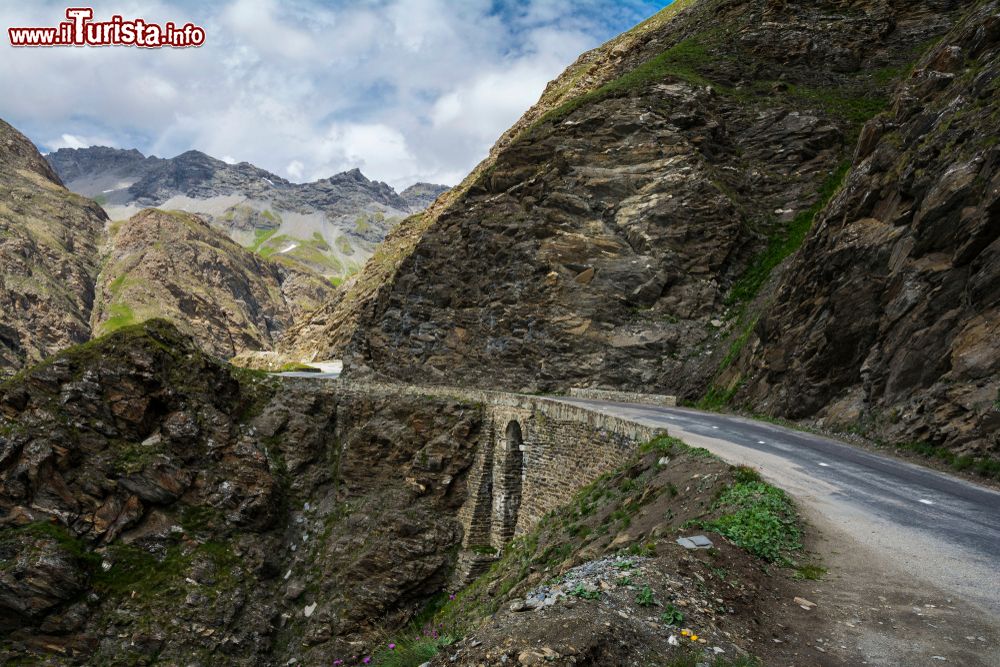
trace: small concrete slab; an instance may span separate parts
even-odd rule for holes
[[[676,542],[687,549],[704,549],[711,548],[713,544],[710,539],[703,535],[697,535],[695,536],[678,538]]]

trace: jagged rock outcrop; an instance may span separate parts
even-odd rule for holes
[[[195,212],[242,244],[263,255],[275,257],[290,267],[304,267],[327,276],[342,278],[355,272],[396,222],[430,204],[447,187],[419,183],[398,194],[386,183],[369,180],[357,169],[308,183],[296,184],[246,162],[230,164],[193,149],[173,158],[146,157],[137,151],[95,146],[83,149],[59,149],[45,158],[73,191],[97,199],[115,220],[127,218],[146,206]]]
[[[888,440],[960,447],[977,456],[997,456],[998,374],[996,151],[996,2],[751,2],[707,0],[677,5],[581,59],[549,86],[539,103],[499,140],[490,157],[460,186],[396,230],[353,287],[290,331],[285,351],[300,358],[344,356],[347,375],[376,375],[425,382],[454,382],[532,390],[592,385],[662,392],[865,432]]]
[[[474,383],[528,389],[551,389],[582,384],[685,393],[712,377],[722,345],[720,330],[738,309],[729,296],[771,244],[801,224],[840,176],[862,122],[884,106],[888,83],[911,64],[924,44],[948,30],[959,2],[814,2],[778,4],[707,0],[680,4],[581,59],[549,87],[539,104],[499,141],[491,157],[457,190],[392,234],[351,291],[301,325],[290,338],[289,349],[304,355],[344,355],[348,374],[373,373],[412,380]]]
[[[96,203],[67,191],[30,141],[5,122],[0,121],[0,314],[0,376],[8,369],[35,362],[69,345],[86,341],[90,336],[89,317],[94,295],[94,283],[98,270],[97,248],[107,217]]]
[[[831,426],[851,426],[861,422],[887,440],[959,447],[967,454],[1000,457],[1000,147],[997,143],[997,124],[1000,119],[1000,2],[982,2],[924,57],[895,93],[890,110],[864,126],[850,175],[785,273],[740,360],[719,382],[744,383],[735,399],[793,418],[819,418]]]
[[[281,384],[212,360],[169,323],[157,319],[70,350],[0,386],[0,660],[6,664],[40,654],[61,664],[285,664],[330,665],[332,654],[349,655],[356,643],[376,643],[378,626],[403,623],[445,585],[462,533],[455,515],[465,496],[465,479],[482,419],[480,409],[448,399],[356,395],[317,385]]]
[[[113,226],[97,285],[94,308],[91,317],[94,334],[99,335],[128,324],[157,317],[167,317],[196,339],[204,350],[221,357],[229,358],[245,350],[270,349],[281,331],[305,310],[314,308],[334,291],[326,281],[270,262],[248,252],[192,214],[149,209]]]

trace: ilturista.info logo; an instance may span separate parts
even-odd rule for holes
[[[116,14],[106,21],[94,21],[94,10],[87,7],[72,7],[65,10],[66,20],[53,27],[9,27],[8,32],[11,46],[18,47],[96,46],[130,46],[146,48],[180,48],[201,46],[205,41],[206,35],[204,29],[189,22],[183,25],[167,22],[161,25],[140,19],[126,19]]]

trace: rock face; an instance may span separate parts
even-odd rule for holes
[[[679,4],[581,59],[549,86],[541,101],[496,146],[490,159],[459,188],[393,233],[350,292],[297,329],[288,348],[321,356],[344,355],[348,374],[377,373],[396,378],[544,390],[582,384],[687,394],[713,376],[723,341],[719,330],[738,309],[731,296],[771,246],[805,224],[840,178],[862,122],[886,105],[887,83],[912,63],[922,46],[952,25],[956,3],[845,3],[841,2],[759,3],[713,0]]]
[[[813,233],[786,270],[769,309],[763,314],[742,357],[725,382],[745,382],[737,397],[771,412],[797,418],[818,416],[833,425],[849,425],[865,419],[886,439],[957,446],[970,454],[1000,456],[1000,164],[996,131],[1000,110],[1000,3],[988,2],[979,5],[925,56],[895,93],[890,110],[864,126],[845,187],[821,215]]]
[[[329,281],[311,271],[253,255],[192,214],[146,210],[125,221],[110,224],[98,204],[66,190],[33,145],[15,130],[0,121],[0,305],[5,316],[0,324],[0,375],[6,375],[70,345],[140,320],[169,316],[213,354],[230,357],[239,352],[272,348],[278,333],[300,317],[331,299],[336,291]],[[129,165],[142,157],[115,151],[113,156]]]
[[[0,314],[0,376],[5,369],[33,362],[71,344],[83,342],[90,337],[89,317],[94,296],[94,283],[98,270],[97,248],[106,219],[104,212],[95,203],[68,191],[26,138],[4,122],[0,120]]]
[[[245,162],[232,165],[194,150],[169,159],[144,156],[135,150],[94,147],[83,149],[59,149],[46,158],[72,191],[97,199],[114,220],[128,218],[146,206],[195,212],[241,244],[293,267],[305,267],[330,277],[343,278],[357,271],[391,227],[408,214],[420,211],[448,188],[419,182],[399,195],[387,184],[369,180],[357,169],[305,184],[296,184]]]
[[[373,622],[391,624],[407,618],[443,587],[462,534],[455,515],[465,496],[465,477],[480,429],[481,411],[448,399],[377,398],[330,392],[315,384],[282,386],[213,361],[168,323],[157,319],[63,353],[0,389],[0,662],[15,662],[38,650],[62,662],[149,664],[149,655],[172,664],[246,664],[331,664],[330,654],[350,654],[354,642],[376,641]]]
[[[548,87],[540,102],[500,139],[489,157],[464,183],[395,231],[352,288],[290,331],[286,352],[301,357],[345,357],[346,374],[533,390],[585,385],[677,394],[714,405],[735,404],[789,418],[811,418],[896,441],[960,447],[976,455],[997,456],[998,374],[996,147],[996,3],[836,1],[754,3],[708,0],[676,5],[582,58]]]
[[[304,309],[316,308],[319,301],[333,292],[327,281],[270,262],[248,252],[192,214],[147,209],[128,220],[114,225],[97,284],[95,303],[91,318],[94,335],[101,335],[122,326],[157,317],[167,317],[196,339],[205,351],[227,359],[244,350],[270,349],[278,335]],[[282,293],[286,283],[291,294]]]

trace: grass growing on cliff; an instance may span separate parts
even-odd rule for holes
[[[281,373],[285,372],[314,372],[319,373],[320,369],[314,366],[299,362],[294,361],[283,364],[277,371]]]
[[[273,228],[271,229],[259,229],[255,231],[255,236],[254,241],[248,248],[250,252],[257,253],[263,244],[269,240],[273,235],[277,233],[278,228]]]
[[[102,324],[102,333],[111,333],[135,323],[135,316],[133,310],[128,304],[122,303],[116,303],[109,306],[110,317]]]
[[[774,269],[800,248],[820,211],[826,206],[839,189],[851,166],[850,160],[841,163],[825,180],[820,188],[816,202],[809,208],[797,214],[787,227],[770,236],[766,248],[752,260],[748,268],[734,284],[726,298],[728,305],[744,304],[738,319],[738,330],[705,393],[697,403],[697,407],[708,410],[720,410],[728,406],[742,385],[741,377],[734,377],[726,385],[720,385],[717,380],[735,363],[749,339],[762,313],[753,311],[746,305],[753,300],[770,277]]]
[[[0,535],[0,544],[7,540],[12,540],[19,535],[25,535],[36,538],[47,538],[53,540],[59,544],[61,548],[86,567],[97,567],[100,563],[100,557],[89,550],[85,542],[74,536],[64,525],[45,521],[37,521],[18,527],[10,528]]]
[[[850,167],[850,161],[844,161],[833,171],[821,185],[816,202],[809,208],[798,213],[785,229],[780,230],[769,238],[767,248],[753,260],[748,268],[733,286],[726,300],[731,304],[750,301],[755,297],[774,269],[801,246],[817,215],[828,203],[839,189]]]
[[[706,47],[693,37],[684,40],[628,72],[596,89],[573,98],[541,116],[531,127],[536,127],[546,122],[557,121],[583,106],[663,80],[669,77],[674,77],[699,85],[710,84],[698,71],[697,66],[710,57]]]
[[[884,97],[876,97],[854,94],[835,88],[813,88],[802,86],[789,86],[788,94],[819,106],[827,113],[833,116],[838,116],[850,122],[857,128],[882,111],[888,106],[888,99]]]
[[[372,664],[381,667],[418,667],[434,658],[441,649],[451,645],[455,640],[449,636],[438,636],[437,638],[429,637],[424,637],[413,639],[401,639],[398,643],[394,643],[391,649],[387,647],[374,656]]]

